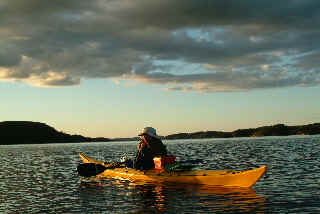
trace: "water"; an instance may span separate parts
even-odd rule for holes
[[[135,152],[137,142],[90,143],[72,144],[24,145],[0,146],[0,161],[1,165],[0,176],[0,213],[163,213],[320,213],[320,154],[319,150],[320,142],[320,136],[294,136],[286,137],[245,138],[221,139],[189,140],[164,141],[170,151],[180,160],[192,160],[199,159],[204,160],[196,168],[201,169],[248,169],[263,165],[268,165],[268,173],[251,189],[228,189],[196,185],[181,185],[146,183],[136,183],[112,179],[108,179],[102,182],[90,183],[82,183],[76,173],[76,167],[80,161],[77,152],[81,151],[92,157],[107,161],[118,159],[125,154],[132,157]]]

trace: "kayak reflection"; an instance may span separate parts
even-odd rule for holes
[[[133,182],[115,179],[110,179],[98,181],[81,183],[89,188],[89,186],[110,187],[126,192],[126,196],[130,195],[131,203],[134,203],[136,208],[129,213],[156,213],[161,212],[180,213],[182,206],[184,212],[188,213],[203,212],[207,213],[220,211],[235,212],[247,212],[264,213],[266,199],[258,195],[255,190],[248,188],[233,188],[215,187],[208,185],[194,185],[172,184],[158,183],[137,181]]]

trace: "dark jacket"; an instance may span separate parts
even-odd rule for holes
[[[161,140],[154,138],[149,142],[146,142],[142,139],[138,145],[138,150],[135,157],[133,165],[135,169],[142,170],[146,170],[154,168],[154,165],[153,158],[157,156],[163,156],[167,155],[167,151],[166,147],[162,142]]]

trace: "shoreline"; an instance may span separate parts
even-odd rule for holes
[[[21,121],[5,121],[0,123],[0,145],[36,144],[67,143],[104,142],[131,141],[138,141],[139,137],[127,138],[109,138],[99,137],[95,138],[85,137],[81,135],[71,135],[58,131],[54,128],[44,123],[39,122]],[[265,126],[256,128],[240,129],[231,132],[215,131],[204,131],[188,133],[180,133],[162,136],[162,140],[206,139],[210,139],[247,137],[284,136],[292,136],[315,135],[320,134],[320,123],[313,123],[313,124],[293,126],[289,126],[282,124],[278,124],[270,126]]]

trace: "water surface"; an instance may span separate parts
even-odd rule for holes
[[[88,155],[104,161],[119,160],[122,155],[133,156],[135,152],[137,142],[88,143],[74,144],[22,145],[0,146],[0,161],[1,165],[0,176],[0,213],[249,213],[320,213],[320,175],[319,166],[320,154],[319,150],[320,136],[294,136],[286,137],[244,138],[220,139],[186,140],[165,141],[169,151],[177,156],[179,160],[203,160],[198,164],[197,169],[237,169],[241,170],[253,168],[263,165],[268,165],[268,173],[251,189],[228,189],[197,185],[181,185],[146,183],[135,183],[111,179],[82,183],[76,172],[76,167],[80,162],[77,152],[83,152]]]

